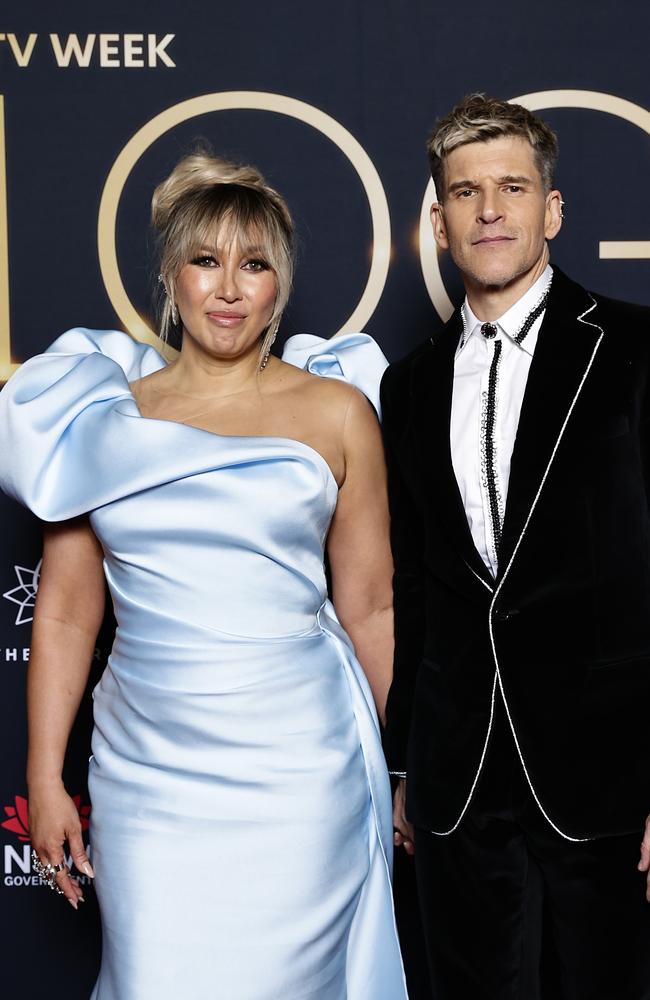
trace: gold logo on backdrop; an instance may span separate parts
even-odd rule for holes
[[[650,135],[650,112],[631,102],[605,93],[576,90],[551,90],[531,93],[511,99],[512,103],[522,104],[531,111],[537,111],[561,108],[574,108],[599,111],[622,119],[636,126]],[[430,205],[437,200],[434,182],[430,180],[425,191],[421,208],[419,226],[419,248],[422,273],[431,300],[442,321],[446,322],[455,310],[448,295],[441,275],[437,245],[434,240],[430,217]],[[600,241],[599,246],[599,258],[604,259],[622,258],[631,259],[650,259],[650,241]]]
[[[373,235],[373,249],[368,279],[358,304],[339,330],[343,332],[362,329],[374,312],[384,288],[390,261],[391,230],[388,203],[379,175],[369,156],[352,134],[333,118],[307,103],[278,94],[250,91],[233,91],[209,94],[187,100],[173,106],[154,117],[131,138],[117,158],[108,176],[101,199],[98,223],[98,243],[100,267],[107,293],[115,311],[127,330],[139,340],[160,346],[158,338],[132,304],[122,282],[116,251],[116,221],[119,204],[126,181],[137,162],[149,147],[166,132],[189,119],[208,113],[226,110],[262,110],[284,115],[310,125],[335,144],[349,160],[362,182],[370,207]]]

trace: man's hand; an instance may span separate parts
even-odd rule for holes
[[[641,854],[638,869],[648,873],[646,884],[646,898],[650,903],[650,815],[646,818],[645,830],[640,850]]]
[[[405,779],[400,779],[394,798],[393,820],[394,832],[394,846],[403,846],[408,855],[414,855],[414,828],[405,817],[405,799],[406,783]],[[650,816],[646,832],[648,839],[648,859],[650,863]]]

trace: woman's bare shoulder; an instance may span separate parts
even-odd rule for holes
[[[369,405],[363,393],[351,384],[339,379],[312,374],[285,362],[279,362],[276,385],[279,391],[285,391],[297,394],[310,404],[344,415],[351,405]]]

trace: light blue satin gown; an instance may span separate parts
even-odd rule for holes
[[[46,522],[87,514],[106,555],[104,565],[118,626],[108,665],[94,692],[94,729],[89,777],[92,804],[91,847],[103,927],[103,957],[92,1000],[400,1000],[406,993],[392,906],[390,878],[392,832],[390,792],[371,694],[353,649],[327,598],[323,548],[337,499],[337,485],[324,458],[305,443],[278,437],[228,437],[140,415],[128,383],[165,366],[161,356],[121,332],[72,329],[46,352],[25,363],[0,395],[0,484]],[[385,360],[372,340],[358,333],[325,341],[312,337],[291,338],[285,358],[314,372],[359,383],[374,402]]]

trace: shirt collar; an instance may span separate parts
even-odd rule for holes
[[[516,302],[498,319],[494,323],[503,334],[514,344],[516,335],[519,331],[526,317],[541,299],[547,290],[551,282],[553,273],[551,266],[547,265],[543,273],[521,298]],[[483,322],[476,317],[471,308],[466,297],[461,309],[463,324],[463,333],[456,352],[456,358],[471,339],[476,336],[481,336],[480,332]],[[533,326],[521,344],[517,345],[532,357],[536,344],[538,332],[541,324],[543,313]]]

